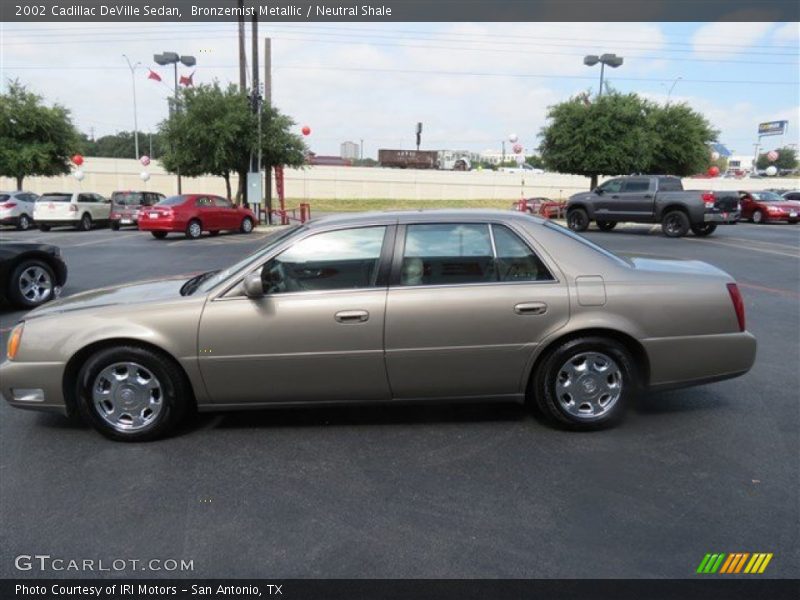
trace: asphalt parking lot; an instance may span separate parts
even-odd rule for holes
[[[68,559],[193,559],[192,577],[584,578],[691,577],[707,552],[774,552],[766,577],[800,577],[800,226],[742,224],[718,229],[712,238],[667,239],[650,226],[627,226],[605,234],[591,229],[586,236],[614,251],[705,260],[736,276],[746,301],[748,327],[760,341],[756,366],[742,379],[644,397],[620,428],[583,435],[551,429],[518,405],[480,405],[299,409],[198,416],[180,435],[155,443],[133,445],[110,442],[86,427],[60,417],[0,407],[0,513],[2,520],[0,577],[44,576],[14,569],[15,555],[41,553]],[[269,231],[188,241],[178,237],[159,242],[147,234],[129,230],[22,232],[4,230],[0,240],[35,240],[60,245],[71,270],[65,295],[91,288],[226,266],[263,244]],[[8,329],[24,314],[3,309],[0,316],[4,352]],[[177,573],[122,571],[126,575],[155,577]],[[62,572],[43,575],[77,577],[88,573]]]

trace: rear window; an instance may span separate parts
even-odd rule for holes
[[[172,196],[164,199],[157,203],[158,206],[170,206],[179,205],[185,202],[188,198],[188,196],[178,195],[180,196]]]
[[[0,194],[0,202],[3,202],[9,199],[10,196],[6,194]]]
[[[672,191],[683,191],[681,180],[677,178],[673,177],[663,177],[658,179],[659,191],[663,191],[667,192]]]
[[[584,237],[574,232],[569,229],[551,221],[547,221],[544,226],[552,230],[556,231],[573,239],[579,242],[597,252],[625,266],[630,266],[626,261],[604,248],[598,245]]]
[[[111,199],[113,203],[121,205],[138,205],[142,203],[143,194],[138,192],[114,192]]]
[[[71,202],[72,195],[68,194],[44,194],[38,198],[37,202]]]

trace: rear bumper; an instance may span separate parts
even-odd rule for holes
[[[2,216],[4,217],[0,217],[0,225],[17,225],[19,221],[19,216]]]
[[[740,214],[738,211],[729,213],[722,212],[704,213],[704,223],[723,224],[736,224],[740,218]]]
[[[640,340],[647,354],[650,365],[650,376],[649,387],[653,389],[665,389],[690,386],[737,377],[749,371],[754,364],[757,348],[756,338],[748,332],[736,332],[738,333],[664,338],[653,338]]]
[[[143,219],[139,219],[137,223],[138,228],[143,231],[183,232],[184,226],[180,223],[173,221]]]
[[[12,406],[23,409],[56,412],[63,414],[68,414],[68,409],[64,399],[62,385],[65,364],[58,362],[16,362],[5,360],[0,365],[0,396]]]

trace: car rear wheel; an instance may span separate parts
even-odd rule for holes
[[[136,346],[120,346],[101,350],[89,358],[78,372],[76,394],[80,414],[96,429],[105,436],[118,441],[148,441],[165,435],[185,416],[190,405],[190,389],[181,370],[171,359],[159,353]]]
[[[569,211],[567,217],[567,222],[569,229],[578,232],[583,232],[589,227],[589,220],[587,212],[583,209],[577,208]]]
[[[667,237],[682,237],[686,235],[690,228],[690,223],[687,215],[683,211],[677,210],[673,210],[664,215],[662,222],[662,230]]]
[[[700,225],[692,225],[691,229],[694,234],[699,237],[705,237],[712,234],[716,229],[717,225],[713,223],[708,223]]]
[[[118,231],[120,228],[120,223],[117,221],[112,221],[110,224],[110,228],[115,231]]]
[[[21,263],[13,270],[9,284],[9,300],[16,306],[23,309],[32,309],[53,298],[55,289],[55,277],[52,268],[47,264],[38,260],[26,260]]]
[[[167,232],[163,231],[151,231],[151,234],[154,238],[159,239],[163,239],[167,236]]]
[[[91,216],[86,212],[81,218],[78,227],[79,231],[89,231],[92,227],[92,220]]]
[[[46,225],[42,224],[38,226],[40,231],[45,232],[46,232],[50,231],[51,227],[50,225]]]
[[[752,213],[752,217],[751,218],[753,223],[758,224],[762,224],[764,221],[763,211],[757,210]]]
[[[245,217],[242,221],[240,228],[241,233],[251,233],[253,230],[253,221],[250,217]]]
[[[617,222],[609,221],[597,221],[597,227],[602,231],[609,231],[613,229],[617,224]]]
[[[548,354],[535,375],[532,392],[541,411],[558,424],[569,429],[582,430],[602,429],[616,424],[624,415],[625,407],[635,395],[639,385],[637,371],[632,357],[627,348],[615,340],[593,336],[573,339],[563,343]]]
[[[17,224],[17,229],[24,231],[28,230],[31,226],[31,219],[26,214],[22,214],[19,218]]]
[[[185,234],[187,238],[192,239],[197,239],[201,236],[202,232],[202,226],[199,220],[193,219],[187,225]]]

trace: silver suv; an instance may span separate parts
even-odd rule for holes
[[[22,191],[4,192],[0,192],[0,225],[11,225],[16,227],[21,230],[26,230],[30,228],[33,222],[34,205],[39,196],[31,192]]]

